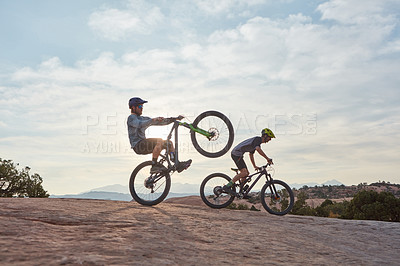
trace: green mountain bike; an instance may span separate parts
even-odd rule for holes
[[[143,205],[155,205],[161,202],[165,199],[169,192],[171,184],[171,174],[176,171],[182,171],[178,166],[178,128],[182,126],[190,130],[192,144],[199,153],[207,157],[214,158],[222,156],[231,148],[234,138],[234,132],[233,127],[229,119],[222,113],[215,111],[207,111],[202,113],[196,118],[192,124],[184,122],[177,121],[177,118],[170,118],[175,120],[171,130],[167,138],[167,146],[164,153],[160,155],[160,159],[158,163],[163,166],[163,171],[151,174],[150,170],[152,166],[152,161],[143,162],[134,169],[131,175],[129,184],[130,192],[135,201]],[[175,161],[171,161],[169,157],[171,147],[168,145],[174,133],[175,138],[174,145]]]
[[[228,175],[221,173],[215,173],[208,176],[204,179],[200,187],[200,195],[204,203],[211,208],[224,208],[230,205],[235,198],[245,199],[250,197],[249,193],[263,175],[265,178],[265,183],[258,195],[265,210],[272,214],[279,215],[285,215],[292,210],[294,203],[294,195],[292,189],[283,181],[273,179],[271,173],[275,170],[268,164],[259,168],[259,171],[246,177],[245,182],[239,184],[237,183],[232,187],[234,191],[224,191],[223,187],[232,179]],[[251,184],[252,177],[259,174],[257,178]],[[238,169],[232,169],[232,170],[238,173]]]

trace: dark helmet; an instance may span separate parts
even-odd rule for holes
[[[129,102],[129,107],[130,109],[135,106],[135,107],[141,104],[147,103],[149,101],[146,101],[138,97],[134,97],[130,99]]]
[[[271,138],[275,138],[275,135],[274,134],[270,129],[266,128],[262,130],[261,133],[262,136],[265,135],[269,136]]]

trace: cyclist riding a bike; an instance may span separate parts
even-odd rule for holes
[[[165,118],[161,117],[153,118],[142,116],[143,108],[143,104],[148,102],[138,97],[134,97],[129,100],[129,108],[131,111],[131,115],[127,118],[128,133],[131,146],[136,154],[148,154],[152,153],[152,160],[153,164],[150,171],[152,173],[160,172],[166,169],[164,166],[157,163],[160,154],[162,150],[167,148],[167,143],[170,148],[170,155],[171,161],[175,162],[175,157],[173,145],[172,141],[168,142],[160,138],[146,138],[145,134],[145,130],[152,125],[167,125],[174,122],[175,118]],[[182,171],[190,166],[192,160],[182,162],[178,162],[177,168],[178,172]],[[179,120],[183,119],[183,115],[177,118]]]
[[[250,160],[254,167],[257,171],[258,168],[255,163],[254,156],[255,150],[263,157],[269,162],[267,163],[273,164],[272,159],[265,154],[261,148],[261,144],[269,142],[272,138],[276,138],[274,134],[270,129],[266,128],[261,131],[261,136],[262,137],[258,136],[245,140],[239,144],[232,150],[231,155],[232,158],[239,170],[239,173],[226,185],[223,188],[224,191],[230,194],[234,194],[232,187],[236,181],[240,180],[244,182],[245,179],[249,174],[246,164],[244,160],[244,153],[249,152]]]

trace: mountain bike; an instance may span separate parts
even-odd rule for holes
[[[234,138],[234,132],[233,127],[229,119],[222,113],[215,111],[206,111],[197,116],[192,124],[184,122],[177,121],[178,117],[170,118],[175,121],[167,138],[165,153],[161,154],[158,164],[164,166],[162,171],[157,173],[149,173],[152,166],[152,161],[147,161],[140,164],[134,169],[131,175],[129,184],[130,192],[135,201],[143,205],[155,205],[161,202],[165,199],[169,192],[171,184],[171,174],[176,171],[180,172],[182,169],[178,169],[178,128],[182,126],[190,130],[192,144],[199,153],[207,157],[214,158],[224,155],[231,148]],[[175,138],[174,142],[175,150],[174,148],[175,156],[174,161],[171,161],[169,156],[171,149],[170,141],[174,133]]]
[[[248,175],[243,183],[235,183],[233,187],[232,186],[233,193],[224,191],[223,186],[227,184],[231,179],[228,175],[221,173],[213,173],[206,177],[201,184],[200,189],[200,196],[205,204],[212,208],[224,208],[230,205],[236,197],[240,199],[251,197],[249,194],[258,181],[264,176],[266,180],[264,185],[258,195],[265,210],[274,215],[285,215],[292,210],[294,202],[294,195],[292,189],[283,181],[273,179],[271,173],[275,170],[268,164],[259,168],[255,173]],[[258,175],[252,184],[251,182],[253,177],[258,174]],[[237,174],[239,170],[232,168]]]

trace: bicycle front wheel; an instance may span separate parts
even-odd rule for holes
[[[215,173],[206,177],[201,184],[200,189],[200,195],[202,199],[205,204],[212,208],[224,208],[230,205],[234,201],[234,197],[222,191],[222,187],[228,183],[231,179],[230,177],[224,174],[220,173]]]
[[[151,206],[157,204],[161,202],[165,199],[169,192],[171,184],[170,176],[167,171],[160,173],[150,174],[150,170],[152,165],[152,161],[147,161],[142,163],[135,168],[131,175],[129,184],[130,192],[135,201],[143,205]]]
[[[234,137],[234,132],[233,127],[229,119],[223,114],[219,112],[215,111],[208,111],[201,114],[194,120],[193,125],[195,128],[199,128],[208,132],[213,135],[209,138],[201,134],[191,130],[191,139],[194,146],[197,151],[201,154],[207,157],[214,158],[219,157],[223,155],[228,152],[231,147],[233,143]]]
[[[291,211],[293,207],[294,203],[294,195],[292,189],[285,182],[278,180],[273,180],[267,182],[263,187],[261,191],[261,201],[263,206],[270,214],[279,215],[284,215]]]

